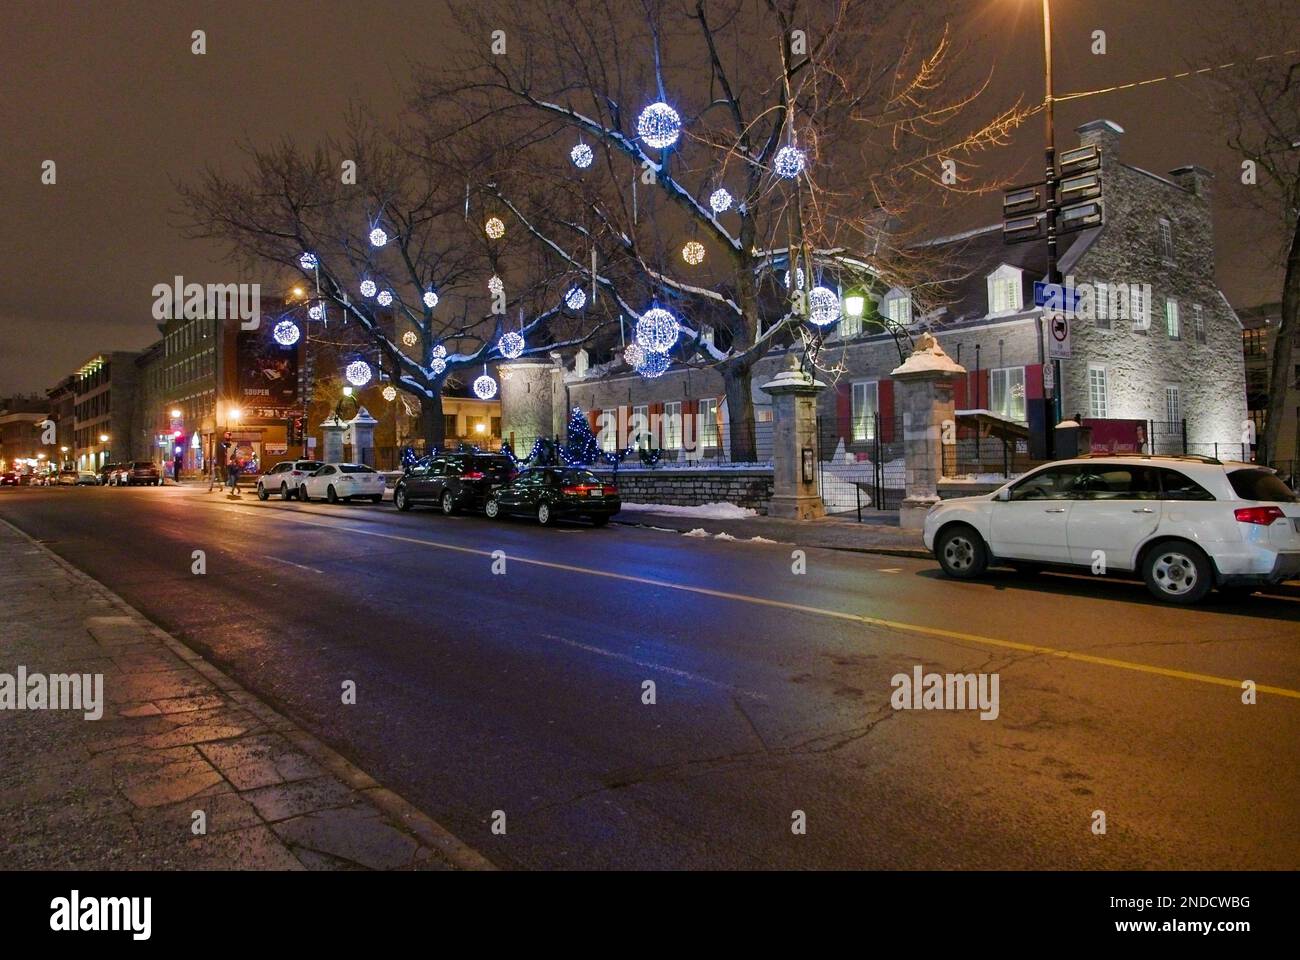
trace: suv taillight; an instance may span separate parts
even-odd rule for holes
[[[1275,506],[1258,506],[1254,507],[1239,508],[1234,511],[1235,519],[1239,522],[1262,525],[1269,525],[1279,519],[1283,519],[1285,516],[1281,509]]]
[[[566,486],[561,488],[561,494],[570,496],[581,495],[591,488],[584,486]]]
[[[480,480],[484,479],[485,475],[484,473],[477,471],[471,471],[473,472],[468,472],[461,475],[460,479],[465,480]]]

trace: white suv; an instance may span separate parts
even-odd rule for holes
[[[1095,456],[1050,463],[1005,485],[991,495],[945,500],[932,507],[924,522],[924,541],[948,576],[965,579],[979,577],[990,563],[1003,562],[1022,569],[1061,565],[1084,568],[1096,572],[1139,572],[1156,598],[1179,603],[1197,603],[1215,586],[1225,592],[1248,593],[1256,587],[1300,576],[1300,500],[1271,470],[1255,464],[1221,462],[1207,457]]]
[[[302,485],[306,478],[323,465],[322,461],[308,460],[279,462],[269,472],[258,478],[256,488],[258,499],[265,501],[272,493],[278,493],[283,501],[296,497],[302,500]]]

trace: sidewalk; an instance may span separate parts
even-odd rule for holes
[[[0,590],[5,614],[0,634],[0,861],[6,869],[491,869],[491,865],[405,801],[252,696],[202,658],[154,626],[108,590],[0,520]],[[38,705],[31,692],[34,674],[49,677],[52,701],[55,674],[102,674],[101,718],[87,720],[84,700],[74,709],[14,709],[20,666],[28,676],[26,704]],[[196,810],[206,819],[206,833],[195,834]]]
[[[720,519],[656,513],[652,507],[621,510],[612,522],[688,532],[702,528],[709,536],[724,534],[740,541],[756,537],[799,546],[928,559],[933,555],[923,547],[920,530],[904,530],[898,527],[898,512],[863,510],[863,522],[857,522],[856,515],[829,517],[808,521],[803,521],[757,516],[734,519]]]

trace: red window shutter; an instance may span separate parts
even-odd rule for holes
[[[841,383],[836,385],[836,409],[837,431],[838,437],[845,439],[846,444],[852,441],[852,427],[851,423],[852,413],[852,389],[851,384]]]
[[[1044,396],[1043,369],[1041,364],[1025,366],[1025,395],[1027,400],[1041,400]]]
[[[663,423],[664,403],[649,403],[648,415],[649,419],[648,429],[651,436],[650,446],[654,448],[663,448]]]
[[[885,379],[878,382],[878,403],[881,422],[881,438],[883,442],[892,442],[894,438],[894,396],[892,380]]]

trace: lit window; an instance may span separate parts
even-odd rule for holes
[[[1025,384],[1024,367],[990,369],[990,411],[1004,419],[1027,423],[1025,401]]]
[[[904,326],[910,325],[912,321],[912,305],[910,295],[904,291],[895,291],[887,295],[885,299],[885,312],[887,317],[896,324]]]
[[[666,449],[681,449],[682,442],[681,401],[664,403],[663,435],[664,441],[662,446]]]
[[[1108,414],[1108,393],[1107,372],[1104,367],[1090,365],[1088,369],[1088,395],[1089,417],[1094,418],[1106,418]]]
[[[878,382],[872,381],[852,383],[851,391],[852,441],[866,441],[874,438],[876,416],[879,412],[878,401]]]
[[[1165,306],[1165,314],[1167,334],[1171,339],[1179,339],[1181,335],[1179,308],[1178,302],[1173,299],[1167,299]]]
[[[718,447],[718,425],[717,421],[718,409],[718,401],[715,397],[699,401],[700,430],[699,443],[705,447]]]
[[[1171,222],[1165,218],[1158,219],[1159,240],[1162,258],[1168,262],[1173,262],[1174,258],[1174,250],[1172,228]]]
[[[1129,286],[1129,316],[1133,324],[1133,328],[1143,330],[1150,328],[1149,299],[1146,294],[1146,286],[1138,284],[1134,284]]]
[[[1166,418],[1168,423],[1173,424],[1179,423],[1182,419],[1180,395],[1180,388],[1175,385],[1168,385],[1165,389]]]
[[[992,315],[1018,312],[1023,306],[1021,272],[1013,267],[1004,265],[987,277],[989,312]]]

